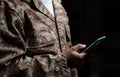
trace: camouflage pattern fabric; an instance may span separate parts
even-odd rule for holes
[[[77,73],[76,69],[72,69],[67,66],[67,61],[65,57],[65,52],[67,49],[68,51],[71,46],[71,42],[70,29],[69,29],[67,13],[66,12],[62,6],[60,0],[53,0],[54,9],[55,17],[53,17],[45,7],[40,1],[41,0],[0,0],[0,77],[77,77]]]

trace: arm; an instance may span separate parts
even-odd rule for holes
[[[18,15],[11,9],[10,10],[10,6],[9,8],[8,5],[3,2],[1,2],[0,7],[0,15],[1,13],[0,18],[0,65],[5,65],[10,61],[15,58],[24,54],[25,52],[25,44],[23,36],[24,37],[23,27],[22,29],[23,25]]]

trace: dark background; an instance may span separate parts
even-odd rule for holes
[[[120,77],[120,39],[120,32],[119,28],[120,24],[120,14],[119,10],[120,2],[119,0],[63,0],[63,2],[62,3],[66,10],[68,14],[70,22],[69,22],[71,30],[73,44],[82,43],[86,43],[84,44],[88,45],[97,38],[101,36],[106,35],[107,37],[107,39],[99,45],[96,49],[96,51],[92,52],[91,56],[90,56],[86,62],[82,67],[78,68],[79,73],[79,77]]]

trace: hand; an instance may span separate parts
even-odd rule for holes
[[[70,50],[66,52],[66,57],[68,62],[68,66],[71,68],[76,68],[81,66],[84,62],[84,58],[86,55],[86,53],[81,53],[77,52],[81,49],[83,49],[87,46],[83,44],[78,44],[74,46],[70,49]]]

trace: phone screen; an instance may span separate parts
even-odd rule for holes
[[[90,51],[92,50],[90,49],[94,49],[97,45],[98,47],[98,43],[99,45],[106,37],[107,36],[103,36],[97,39],[87,47],[85,49],[81,51],[81,50],[78,52],[83,53],[83,52],[86,53]]]

